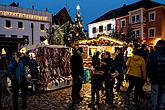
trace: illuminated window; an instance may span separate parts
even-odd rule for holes
[[[4,25],[8,28],[12,27],[11,26],[11,21],[10,20],[6,20],[6,25]]]
[[[44,24],[40,24],[40,30],[44,30],[45,29],[45,25]]]
[[[103,26],[99,26],[99,32],[103,32]]]
[[[92,29],[92,33],[96,33],[96,27],[93,27]]]
[[[22,29],[23,27],[23,22],[18,22],[18,28]]]

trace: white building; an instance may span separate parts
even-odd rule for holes
[[[89,24],[88,24],[89,38],[98,37],[96,36],[100,34],[101,35],[102,34],[109,35],[114,31],[115,27],[115,22],[116,24],[115,19],[109,19],[111,20],[106,20],[97,22],[93,22]]]
[[[38,10],[24,8],[11,6],[0,5],[0,40],[0,46],[1,48],[10,42],[2,42],[6,40],[5,39],[13,41],[15,41],[10,39],[15,39],[17,42],[14,43],[17,44],[18,49],[20,47],[20,43],[19,43],[18,39],[22,39],[24,38],[28,40],[30,42],[27,44],[32,44],[39,43],[40,41],[41,36],[46,36],[46,28],[49,28],[51,24],[52,20],[52,14],[46,11],[36,11]]]

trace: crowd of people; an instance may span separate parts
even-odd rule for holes
[[[105,102],[112,105],[114,98],[114,89],[116,92],[120,92],[123,85],[123,80],[127,80],[129,83],[124,100],[129,101],[130,95],[134,87],[134,101],[137,105],[141,98],[143,98],[144,93],[143,86],[146,81],[151,82],[151,110],[165,110],[165,40],[159,40],[156,45],[154,49],[148,51],[148,47],[145,43],[140,47],[135,47],[132,53],[134,54],[130,57],[126,57],[128,56],[124,54],[122,47],[117,50],[115,58],[111,58],[111,53],[106,51],[102,53],[98,51],[95,54],[92,58],[92,64],[94,71],[91,77],[91,100],[90,107],[96,104],[99,108],[100,102],[100,91],[105,94]],[[31,67],[33,73],[37,73],[35,66],[31,64],[36,62],[31,58],[26,55],[19,52],[14,52],[10,61],[8,61],[6,55],[2,54],[0,57],[0,106],[2,109],[4,105],[4,101],[7,91],[7,77],[11,78],[12,85],[11,83],[13,95],[13,104],[14,110],[18,110],[18,101],[19,91],[20,89],[23,101],[23,109],[26,109],[27,105],[27,85],[26,66]],[[72,84],[72,99],[73,103],[81,102],[83,98],[80,93],[83,84],[84,72],[82,55],[84,52],[82,46],[77,49],[73,49],[73,54],[70,59],[71,68],[73,81]],[[117,83],[114,81],[117,80]],[[95,97],[96,94],[96,99]]]
[[[129,101],[130,95],[133,90],[134,90],[134,102],[138,105],[140,101],[144,96],[145,90],[144,92],[143,87],[146,82],[151,84],[151,102],[147,102],[151,104],[151,110],[164,110],[165,108],[165,41],[163,40],[159,40],[154,48],[148,48],[147,44],[142,44],[141,46],[135,47],[133,49],[133,55],[128,57],[124,53],[123,49],[121,48],[118,49],[117,52],[118,53],[115,58],[111,58],[111,56],[110,52],[106,52],[102,53],[98,51],[95,54],[92,58],[92,65],[94,69],[94,72],[91,78],[91,97],[92,97],[90,106],[91,105],[92,106],[96,104],[99,108],[100,102],[100,91],[105,91],[105,95],[106,99],[105,102],[108,104],[113,104],[114,96],[114,89],[116,92],[120,92],[123,85],[123,81],[126,80],[130,83],[126,91],[126,95],[124,96],[124,100]],[[72,73],[73,79],[72,96],[73,102],[81,101],[83,97],[80,96],[80,91],[82,87],[83,73],[83,64],[81,54],[82,56],[83,51],[81,47],[75,51],[75,52],[71,58]],[[117,82],[115,85],[115,80],[117,80]]]

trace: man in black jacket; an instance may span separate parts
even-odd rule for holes
[[[157,110],[159,107],[159,110],[164,110],[165,108],[165,41],[163,40],[159,40],[156,45],[156,50],[152,53],[150,54],[147,65],[147,70],[148,76],[150,79],[151,85],[152,83],[151,92],[152,109],[153,110]],[[159,102],[158,104],[158,100],[159,98]]]
[[[82,81],[84,74],[83,64],[83,60],[81,55],[82,55],[83,52],[84,54],[82,47],[77,48],[79,49],[74,49],[73,51],[73,55],[72,55],[70,60],[71,66],[72,76],[73,80],[72,89],[72,101],[75,102],[82,100],[82,97],[80,97],[80,91],[82,87]]]

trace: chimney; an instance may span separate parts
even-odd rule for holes
[[[48,10],[48,8],[46,8],[46,13]]]
[[[34,10],[34,5],[32,5],[32,9]]]

